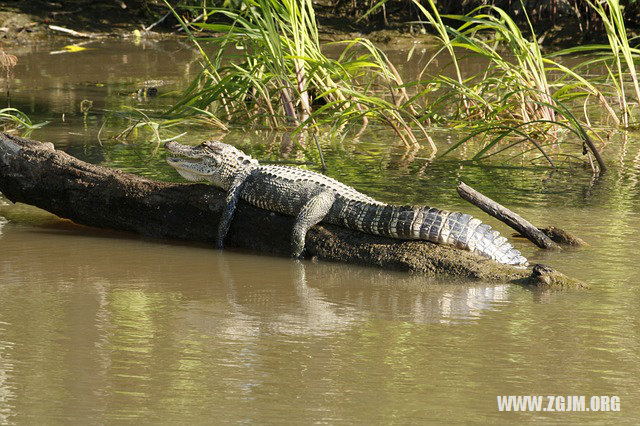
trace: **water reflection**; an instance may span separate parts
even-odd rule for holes
[[[509,299],[506,286],[478,285],[435,285],[421,276],[387,273],[375,270],[232,253],[193,246],[176,246],[132,238],[122,239],[113,233],[77,227],[66,222],[25,227],[16,221],[2,236],[3,253],[0,262],[0,398],[4,419],[36,420],[45,415],[62,420],[107,412],[110,419],[123,420],[131,416],[152,415],[155,404],[211,394],[233,391],[250,397],[265,371],[263,366],[280,353],[277,342],[287,341],[304,346],[317,339],[340,339],[377,320],[444,324],[479,319],[483,311],[497,309]],[[227,378],[213,383],[213,377]]]
[[[0,214],[0,236],[1,238],[3,232],[2,231],[4,227],[8,222],[7,219]],[[8,204],[8,203],[4,198],[0,192],[0,213]]]
[[[14,367],[13,363],[9,362],[6,355],[8,351],[12,349],[15,343],[7,341],[2,337],[6,335],[7,328],[12,324],[0,320],[0,423],[8,425],[10,416],[13,410],[11,408],[11,401],[15,399],[14,389],[9,385],[10,378],[14,372]]]
[[[594,309],[634,309],[620,304],[619,295],[600,296],[597,305],[591,303],[589,293],[557,294],[540,299],[521,289],[506,286],[432,280],[423,276],[384,272],[372,269],[217,251],[206,247],[167,244],[74,226],[64,222],[25,226],[16,218],[3,234],[0,262],[0,417],[10,422],[66,421],[94,418],[119,422],[140,418],[175,422],[184,416],[201,421],[224,412],[232,421],[284,420],[293,413],[319,421],[354,419],[379,391],[382,387],[391,403],[403,403],[407,410],[402,418],[425,419],[424,397],[429,394],[430,407],[446,407],[455,396],[468,400],[482,400],[487,392],[522,391],[531,373],[560,389],[552,377],[581,377],[587,367],[581,357],[568,358],[560,370],[549,365],[550,359],[581,352],[585,338],[597,349],[599,361],[594,366],[605,383],[618,383],[627,373],[612,367],[620,355],[617,346],[638,345],[637,334],[611,317],[598,323],[598,334],[585,320]],[[374,406],[369,419],[388,416]],[[628,368],[637,365],[637,358],[625,356]],[[558,330],[552,327],[556,322],[566,325]],[[352,397],[343,400],[346,388]],[[573,385],[584,390],[581,380]],[[566,340],[567,329],[574,337]]]
[[[185,84],[199,71],[198,56],[188,43],[177,40],[135,43],[126,41],[101,40],[85,43],[86,50],[70,53],[51,55],[51,51],[59,51],[66,43],[52,45],[44,44],[11,47],[11,53],[18,57],[18,63],[14,70],[15,76],[12,82],[11,105],[27,113],[33,122],[51,121],[43,130],[32,133],[34,137],[55,142],[62,145],[83,143],[95,145],[97,132],[104,125],[108,131],[112,126],[121,130],[131,123],[125,116],[117,113],[125,106],[139,109],[148,113],[165,109],[174,102]],[[158,91],[158,97],[138,96],[140,90],[146,88],[151,82]],[[82,105],[88,101],[92,104],[86,115],[83,111]]]
[[[4,214],[15,219],[12,227],[6,228],[2,244],[13,249],[2,256],[3,281],[49,282],[55,285],[71,286],[64,278],[73,277],[73,285],[92,285],[86,291],[95,291],[103,306],[105,302],[104,289],[128,292],[132,304],[141,306],[136,312],[144,311],[143,306],[152,302],[138,293],[143,289],[158,292],[166,291],[193,307],[215,303],[218,310],[228,311],[224,316],[232,323],[251,322],[257,318],[278,324],[267,328],[293,334],[319,334],[339,331],[366,315],[374,315],[392,319],[422,323],[452,322],[477,318],[484,310],[496,308],[508,300],[508,285],[438,282],[425,276],[381,271],[371,268],[351,267],[335,264],[291,261],[287,259],[217,251],[207,247],[171,245],[119,234],[80,226],[43,214],[43,220],[22,225],[22,216],[12,213],[12,207],[3,209]],[[125,322],[141,325],[146,321],[139,317]],[[16,204],[23,215],[34,209]],[[239,335],[233,332],[221,332],[228,335]]]

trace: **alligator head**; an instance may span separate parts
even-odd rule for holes
[[[173,156],[167,158],[168,164],[175,168],[183,177],[191,181],[208,181],[216,186],[227,190],[231,185],[235,176],[243,169],[257,165],[257,161],[230,145],[217,141],[206,141],[197,146],[188,146],[173,141],[165,143],[165,147]]]

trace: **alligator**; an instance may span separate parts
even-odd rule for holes
[[[166,162],[188,181],[206,181],[226,191],[226,205],[219,224],[216,246],[220,248],[229,229],[238,201],[242,199],[260,208],[296,217],[291,242],[291,255],[297,258],[303,254],[306,234],[309,229],[322,221],[367,233],[399,239],[427,241],[455,246],[501,263],[523,267],[528,265],[527,259],[502,236],[488,225],[468,214],[447,211],[425,206],[395,206],[378,201],[335,179],[301,168],[277,165],[262,165],[255,159],[232,146],[218,141],[206,141],[197,146],[190,146],[171,141],[164,146],[171,153]]]

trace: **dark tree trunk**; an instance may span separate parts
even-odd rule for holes
[[[52,144],[45,144],[0,133],[0,190],[10,201],[31,204],[83,225],[127,231],[153,237],[210,242],[215,240],[219,216],[224,204],[224,194],[216,188],[202,184],[178,184],[157,182],[134,175],[86,163],[53,148]],[[322,224],[311,229],[306,239],[307,254],[323,260],[335,261],[400,270],[495,281],[505,281],[559,288],[581,288],[585,285],[550,269],[543,278],[526,270],[498,264],[462,250],[425,242],[407,242],[369,235],[339,227]],[[240,202],[226,241],[226,246],[286,256],[290,249],[290,240],[293,218],[257,208],[245,202]]]

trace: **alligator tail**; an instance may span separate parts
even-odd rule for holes
[[[485,257],[490,258],[500,263],[519,266],[525,266],[529,263],[526,258],[508,242],[506,238],[486,224],[468,214],[456,212],[450,212],[433,208],[425,208],[422,212],[422,223],[419,230],[420,238],[426,240],[443,244],[448,244],[471,251]],[[414,239],[417,233],[412,231]]]
[[[350,227],[374,234],[404,239],[426,240],[435,243],[452,245],[473,252],[501,263],[519,266],[526,266],[529,262],[499,232],[468,214],[453,212],[427,207],[380,205],[365,203],[357,203],[345,224]]]

